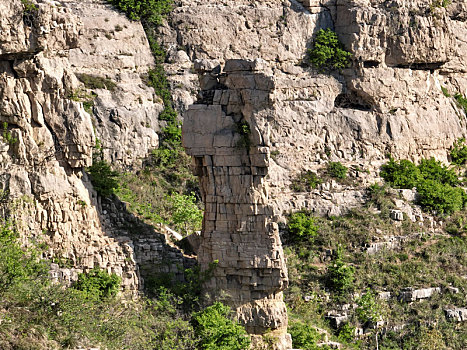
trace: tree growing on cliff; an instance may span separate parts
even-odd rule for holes
[[[314,41],[313,48],[308,50],[309,58],[310,63],[321,71],[328,70],[341,70],[349,66],[352,55],[351,53],[345,50],[341,42],[339,41],[336,33],[329,28],[325,30],[321,29],[319,30]]]

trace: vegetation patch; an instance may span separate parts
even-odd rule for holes
[[[299,174],[296,178],[292,179],[292,184],[291,182],[290,188],[295,192],[308,192],[317,187],[322,181],[315,172],[308,170],[309,171],[304,171]]]
[[[465,206],[466,198],[465,191],[459,187],[460,182],[455,171],[443,165],[438,161],[433,158],[427,159],[423,159],[418,166],[407,160],[400,160],[398,163],[391,158],[389,162],[382,166],[381,175],[392,187],[399,188],[417,188],[418,197],[417,202],[425,210],[442,214],[450,214],[461,209]],[[455,145],[453,151],[455,162],[462,162],[462,149],[459,145]]]
[[[77,78],[84,84],[87,89],[106,89],[110,91],[115,91],[117,84],[110,79],[94,75],[84,74],[77,74]]]
[[[200,338],[199,349],[214,350],[248,350],[250,345],[250,340],[244,328],[230,318],[231,309],[230,308],[218,302],[193,315],[193,323],[195,332]]]
[[[308,50],[309,59],[310,63],[321,71],[328,70],[340,70],[349,67],[352,54],[344,49],[343,45],[339,41],[336,33],[329,29],[320,29],[316,36],[313,44],[313,48]]]
[[[347,178],[347,176],[348,168],[344,166],[339,162],[328,162],[326,170],[326,174],[331,177],[336,179],[343,180]]]

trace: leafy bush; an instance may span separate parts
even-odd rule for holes
[[[348,168],[344,166],[339,162],[330,162],[327,164],[327,168],[326,170],[328,175],[334,178],[339,179],[344,179],[348,176],[347,175]]]
[[[464,207],[466,194],[462,188],[454,187],[460,184],[456,173],[433,158],[421,160],[420,164],[416,166],[411,162],[407,160],[401,160],[397,163],[391,158],[389,162],[382,167],[381,176],[394,187],[399,188],[408,188],[417,187],[417,202],[424,210],[431,211],[435,211],[439,214],[450,214]]]
[[[450,152],[451,162],[456,165],[463,165],[466,163],[467,159],[467,147],[465,143],[465,138],[459,138],[453,145]]]
[[[317,342],[322,339],[319,333],[314,326],[313,327],[308,324],[300,322],[294,322],[288,327],[288,331],[291,335],[294,349],[295,348],[306,350],[317,350],[323,348],[317,346]]]
[[[346,264],[343,260],[342,253],[342,249],[338,248],[336,251],[335,257],[331,264],[328,266],[327,279],[328,284],[331,289],[335,292],[339,294],[343,294],[348,291],[351,287],[354,280],[354,276],[355,268]]]
[[[13,286],[18,284],[30,282],[34,283],[36,279],[43,277],[47,271],[47,263],[38,260],[39,251],[32,249],[27,250],[22,248],[18,241],[19,236],[12,225],[8,222],[2,222],[0,225],[0,295]]]
[[[218,302],[199,312],[193,314],[192,320],[195,332],[199,339],[199,348],[206,350],[245,350],[249,348],[250,344],[250,340],[244,328],[240,325],[229,318],[230,312],[230,308]]]
[[[240,138],[235,146],[239,149],[249,149],[251,145],[251,141],[250,139],[251,131],[250,126],[247,121],[242,121],[236,124],[236,132],[240,134]]]
[[[91,177],[91,181],[95,190],[96,190],[98,194],[104,197],[110,196],[118,186],[118,172],[112,170],[110,166],[106,161],[102,159],[98,160],[99,159],[94,158],[93,163],[87,170]]]
[[[110,91],[114,91],[116,88],[117,84],[110,79],[98,76],[86,74],[77,74],[77,78],[84,84],[87,89],[106,89]]]
[[[172,0],[106,0],[120,10],[126,13],[129,18],[133,20],[140,20],[143,22],[148,24],[159,25],[162,23],[163,16],[167,14],[171,11],[172,7]]]
[[[116,295],[120,287],[121,279],[120,277],[114,274],[110,274],[105,271],[98,268],[95,268],[86,273],[78,274],[78,279],[72,288],[82,291],[86,293],[89,298],[102,299],[112,297]]]
[[[196,203],[196,198],[194,194],[186,195],[174,193],[169,197],[168,201],[171,206],[171,214],[172,212],[171,220],[176,230],[183,232],[186,234],[201,229],[201,227],[203,216],[203,212],[199,208]]]
[[[424,180],[418,183],[417,190],[418,198],[416,202],[426,210],[435,211],[439,214],[450,214],[463,208],[464,206],[466,194],[462,188],[455,187],[432,180]]]
[[[308,170],[308,171],[300,173],[297,178],[292,179],[291,188],[293,191],[297,192],[301,192],[310,191],[315,188],[320,184],[322,183],[322,181],[315,172]]]
[[[408,160],[401,160],[397,162],[391,157],[388,163],[382,166],[380,175],[387,182],[394,188],[401,188],[410,189],[416,186],[420,178],[420,171],[417,166]]]
[[[453,170],[449,169],[436,160],[433,157],[429,159],[422,159],[417,167],[420,171],[421,178],[425,180],[431,180],[452,186],[458,186],[459,182],[457,175]]]
[[[457,92],[454,96],[454,97],[457,102],[459,106],[463,108],[465,113],[467,114],[467,98],[465,98],[462,94],[458,93]]]
[[[357,298],[356,302],[358,306],[355,311],[358,318],[363,324],[368,323],[375,323],[381,319],[382,315],[381,308],[377,302],[375,294],[368,288],[365,293],[359,298]]]
[[[288,231],[291,238],[298,241],[305,239],[311,241],[316,237],[318,228],[315,223],[315,220],[310,212],[304,211],[299,211],[301,212],[296,212],[290,215],[287,225]]]
[[[8,124],[9,123],[5,122],[3,124],[3,129],[2,136],[5,142],[6,142],[10,145],[11,145],[15,144],[18,140],[14,137],[8,129]]]
[[[328,28],[327,30],[320,29],[317,34],[312,49],[308,50],[309,58],[310,62],[316,67],[321,70],[326,70],[336,69],[340,70],[349,66],[350,61],[352,54],[344,49],[342,44],[338,40],[337,34]]]

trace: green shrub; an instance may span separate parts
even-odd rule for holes
[[[318,228],[315,223],[315,220],[311,213],[306,211],[299,211],[301,212],[296,212],[290,215],[288,220],[287,227],[290,236],[292,240],[300,241],[304,239],[309,241],[313,241],[313,239],[317,236],[317,232]]]
[[[301,192],[310,191],[315,188],[320,184],[322,183],[322,181],[315,172],[308,170],[308,171],[300,173],[297,178],[292,179],[291,188],[294,192]]]
[[[453,170],[449,169],[436,160],[433,157],[429,159],[422,159],[417,167],[420,171],[421,178],[427,180],[431,180],[445,184],[453,186],[458,186],[459,182],[457,175]]]
[[[185,235],[197,230],[200,230],[202,222],[203,216],[203,211],[199,209],[196,203],[196,198],[194,194],[186,195],[174,193],[169,197],[168,201],[171,206],[170,211],[172,213],[171,220],[175,229],[184,233]]]
[[[463,108],[465,113],[467,114],[467,98],[465,98],[462,94],[458,93],[457,92],[454,96],[454,97],[457,102],[459,106]]]
[[[446,88],[442,86],[441,85],[441,89],[444,96],[449,98],[450,96],[451,98],[451,95],[447,89],[448,88]]]
[[[23,249],[18,242],[19,236],[11,223],[4,221],[0,223],[0,295],[13,286],[23,283],[37,283],[34,281],[47,275],[46,274],[48,269],[46,263],[38,259],[39,255],[39,251],[34,249]]]
[[[349,66],[352,54],[344,49],[342,44],[338,40],[337,34],[328,28],[327,30],[320,29],[317,34],[312,49],[308,50],[310,63],[320,70],[329,70],[336,69],[340,70]]]
[[[38,7],[30,0],[21,0],[22,3],[24,8],[24,13],[26,14],[30,14],[38,10]]]
[[[339,162],[328,162],[326,171],[329,176],[338,179],[344,179],[348,176],[347,175],[348,168],[344,166]]]
[[[112,170],[110,166],[106,161],[102,159],[98,159],[94,158],[93,163],[87,170],[91,177],[91,181],[96,192],[100,195],[104,197],[110,196],[118,186],[118,172]]]
[[[292,339],[293,347],[305,350],[317,350],[322,348],[317,346],[318,341],[320,341],[321,337],[319,333],[316,329],[308,324],[300,322],[294,322],[288,327],[288,331],[291,335]]]
[[[14,137],[8,129],[8,124],[9,123],[5,122],[3,124],[3,129],[2,136],[5,142],[6,142],[10,145],[11,145],[15,144],[18,140],[18,139]]]
[[[401,188],[410,189],[417,186],[417,184],[420,178],[420,171],[417,166],[408,160],[401,160],[397,162],[391,157],[388,163],[382,166],[380,175],[387,182],[394,188]]]
[[[217,302],[216,303],[199,312],[193,314],[192,320],[196,335],[199,337],[199,349],[208,350],[244,350],[249,349],[250,344],[250,340],[244,328],[229,317],[231,311],[229,307]]]
[[[328,266],[327,277],[328,286],[335,292],[342,295],[349,290],[352,286],[354,280],[354,276],[355,268],[346,264],[343,260],[341,248],[337,248],[334,259],[330,265]]]
[[[368,288],[365,293],[359,298],[357,298],[356,302],[358,306],[355,311],[358,318],[363,324],[368,323],[375,323],[381,319],[382,315],[381,308],[377,302],[375,294]]]
[[[121,278],[115,274],[110,274],[105,271],[98,268],[95,268],[86,273],[78,274],[78,279],[73,286],[74,289],[79,290],[85,292],[88,297],[92,299],[103,299],[115,296],[119,290],[121,282]]]
[[[126,13],[129,18],[133,20],[140,20],[145,23],[155,25],[160,25],[164,16],[170,12],[172,8],[172,0],[106,0],[113,5],[118,9]]]
[[[249,149],[251,145],[251,141],[250,139],[251,131],[250,126],[246,121],[242,121],[236,124],[236,132],[240,134],[240,138],[236,145],[237,149]]]
[[[456,165],[463,165],[466,163],[467,159],[467,147],[465,143],[465,138],[459,138],[453,145],[450,152],[450,155],[452,163]]]
[[[423,180],[418,183],[417,190],[418,197],[417,202],[423,209],[430,211],[435,211],[439,214],[450,214],[463,208],[464,206],[466,196],[465,191],[461,188],[455,187],[432,180]]]

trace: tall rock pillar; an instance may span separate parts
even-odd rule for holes
[[[252,336],[253,344],[260,348],[265,334],[275,342],[274,348],[279,350],[291,348],[291,341],[287,331],[287,314],[282,292],[288,285],[287,271],[277,224],[272,221],[273,212],[268,203],[268,194],[265,179],[268,172],[269,152],[268,119],[273,117],[272,104],[273,79],[262,61],[231,60],[226,62],[223,73],[219,73],[221,68],[206,61],[197,62],[195,67],[200,74],[201,95],[199,103],[192,105],[186,113],[183,128],[183,145],[194,160],[196,173],[200,179],[202,193],[205,204],[205,213],[201,241],[198,251],[198,261],[203,269],[208,269],[210,264],[217,263],[211,278],[204,286],[206,293],[214,299],[221,300],[235,309],[239,320]]]

